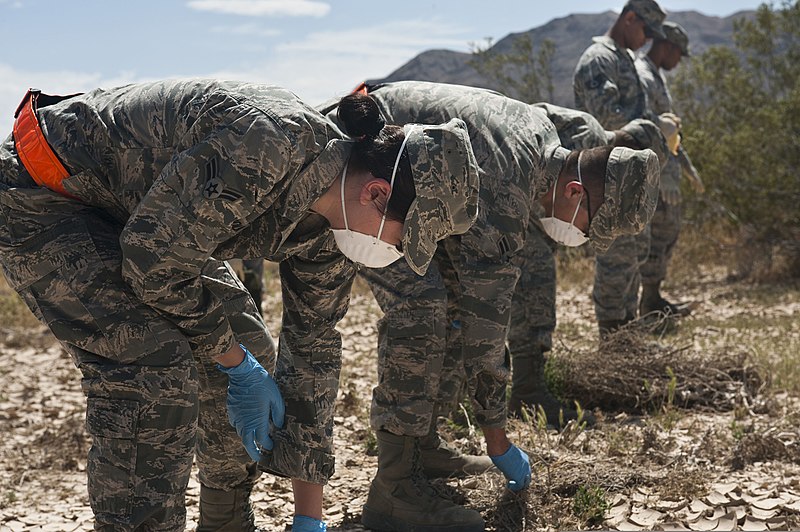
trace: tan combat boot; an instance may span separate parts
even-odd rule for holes
[[[260,530],[255,526],[253,509],[250,504],[250,489],[241,488],[228,491],[213,489],[201,484],[199,509],[200,511],[199,522],[196,532],[256,532]]]
[[[465,455],[445,441],[441,439],[438,432],[434,431],[427,436],[420,439],[420,450],[423,472],[427,478],[462,478],[473,475],[480,475],[496,468],[488,456]]]
[[[419,452],[419,438],[395,435],[385,431],[377,431],[378,451],[378,470],[371,484],[368,498],[362,512],[362,524],[372,530],[388,532],[483,532],[485,528],[484,520],[478,512],[465,508],[437,495],[421,471]]]

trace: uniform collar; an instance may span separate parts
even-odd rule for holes
[[[285,242],[297,224],[310,209],[314,202],[320,198],[341,173],[352,149],[353,141],[342,139],[334,139],[329,141],[323,151],[302,170],[292,181],[287,194],[284,209],[282,214],[284,218],[290,220],[291,224],[283,231],[281,241]]]
[[[620,47],[614,39],[607,35],[603,35],[599,36],[592,37],[593,43],[598,43],[604,46],[610,50],[618,54],[625,55],[633,60],[635,56],[634,52],[624,47]]]

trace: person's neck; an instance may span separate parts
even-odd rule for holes
[[[610,37],[616,44],[619,48],[623,49],[627,48],[626,43],[624,30],[621,24],[621,19],[619,19],[608,31],[606,35]]]
[[[343,216],[341,202],[341,176],[335,180],[324,194],[311,205],[311,210],[327,219],[327,220],[332,227],[339,227],[344,225],[343,221]]]
[[[652,46],[650,50],[647,55],[651,62],[659,69],[663,68],[662,64],[664,59],[662,51],[660,47]]]

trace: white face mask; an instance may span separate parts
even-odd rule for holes
[[[348,165],[346,163],[341,179],[341,200],[345,229],[333,229],[334,238],[341,252],[352,261],[371,268],[383,268],[393,263],[404,255],[396,247],[380,239],[386,219],[386,208],[382,217],[377,237],[354,231],[349,229],[345,207],[345,179]],[[403,152],[408,135],[406,135],[400,148],[393,170],[390,182],[390,191],[386,201],[387,209],[390,198],[397,170],[401,156]]]
[[[550,238],[556,242],[569,247],[576,247],[588,242],[588,237],[574,225],[584,193],[583,188],[571,221],[569,223],[553,216],[542,218],[540,220],[544,230]],[[580,165],[582,152],[578,156],[578,163],[577,174],[579,183],[583,186],[581,175]],[[553,188],[553,201],[552,208],[553,214],[555,208],[557,181]]]

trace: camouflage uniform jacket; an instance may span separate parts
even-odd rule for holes
[[[562,146],[570,150],[581,149],[587,149],[607,145],[611,139],[608,133],[591,114],[573,109],[559,106],[548,103],[542,102],[534,104],[535,107],[543,110],[556,127]]]
[[[286,428],[273,432],[276,448],[295,461],[296,469],[279,471],[323,483],[332,470],[332,425],[341,355],[341,338],[334,325],[344,316],[356,267],[339,252],[325,219],[308,211],[343,170],[351,145],[327,119],[286,90],[263,85],[207,80],[180,80],[132,85],[108,90],[98,90],[39,109],[38,116],[48,141],[72,175],[64,180],[65,190],[119,223],[123,276],[140,299],[180,328],[201,360],[224,353],[236,341],[220,296],[227,289],[201,272],[209,259],[265,257],[280,262],[284,310],[276,377],[287,405]],[[327,465],[321,475],[305,458],[308,454]],[[297,383],[308,381],[320,392],[311,397]],[[313,440],[301,435],[314,432]]]
[[[593,37],[593,44],[585,50],[579,60],[574,73],[573,85],[576,108],[590,113],[608,130],[614,130],[637,118],[649,118],[645,94],[640,83],[634,61],[634,55],[630,50],[619,47],[611,37],[607,36]]]
[[[641,85],[646,95],[650,111],[656,115],[659,115],[663,113],[672,112],[672,99],[664,77],[660,70],[647,55],[636,59],[635,64]]]
[[[141,299],[178,326],[200,354],[211,357],[223,353],[236,341],[219,302],[200,272],[208,259],[251,258],[287,259],[288,283],[283,283],[288,301],[285,316],[287,348],[335,349],[338,335],[332,328],[345,309],[345,285],[354,272],[338,252],[323,223],[306,216],[308,209],[338,175],[349,153],[348,144],[326,120],[285,89],[253,84],[204,80],[181,80],[132,85],[109,90],[97,90],[39,110],[40,121],[47,140],[72,174],[63,182],[66,189],[86,203],[106,211],[120,222],[124,277]],[[327,271],[330,278],[316,280],[319,271]],[[302,254],[302,261],[288,256]]]
[[[662,72],[647,55],[636,59],[636,67],[649,107],[649,111],[655,116],[665,113],[672,112],[672,98]],[[678,156],[669,154],[667,162],[661,173],[661,186],[666,186],[671,183],[677,183],[680,179],[681,165],[687,157],[682,149]]]
[[[528,223],[533,213],[535,201],[555,182],[563,164],[563,151],[554,125],[541,110],[489,90],[453,85],[422,82],[399,82],[376,86],[370,91],[388,123],[401,125],[408,123],[436,124],[455,117],[465,121],[480,171],[481,179],[478,219],[467,233],[452,238],[460,239],[460,262],[456,265],[462,297],[461,308],[464,316],[471,316],[472,320],[462,317],[462,334],[466,366],[470,366],[473,380],[478,373],[493,375],[505,390],[506,369],[492,365],[502,365],[511,298],[519,275],[518,267],[512,262],[525,243]],[[481,404],[475,413],[482,426],[500,426],[504,424],[504,403],[495,405]]]

